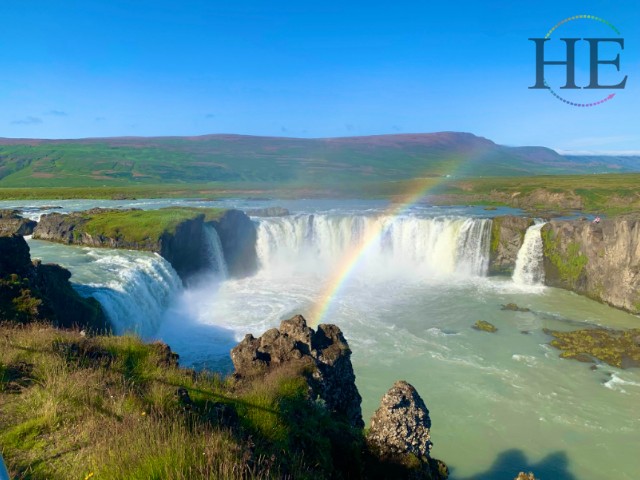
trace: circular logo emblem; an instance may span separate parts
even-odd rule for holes
[[[563,20],[550,29],[544,38],[546,40],[551,39],[552,34],[562,26],[570,22],[578,20],[589,20],[599,22],[615,32],[620,37],[620,31],[611,23],[601,18],[591,15],[576,15]],[[546,78],[544,80],[544,85],[555,98],[569,105],[580,107],[592,107],[600,105],[611,100],[615,97],[616,93],[610,93],[605,97],[598,100],[585,103],[581,103],[567,99],[552,88]]]

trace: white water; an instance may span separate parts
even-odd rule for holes
[[[491,220],[466,218],[421,218],[413,216],[393,217],[381,216],[325,215],[302,215],[261,220],[258,227],[257,252],[262,269],[271,275],[312,272],[321,275],[333,272],[352,256],[362,254],[361,263],[366,276],[378,278],[398,275],[414,277],[427,277],[459,275],[466,276],[484,276],[487,270]]]
[[[129,256],[118,253],[93,250],[87,254],[95,259],[96,268],[102,268],[105,274],[102,281],[89,283],[78,287],[78,291],[85,296],[93,296],[100,302],[117,333],[134,332],[144,337],[152,336],[159,326],[165,310],[174,296],[181,288],[181,281],[169,263],[158,255],[145,257]]]
[[[116,333],[134,332],[146,338],[154,335],[161,322],[165,311],[182,287],[182,282],[170,264],[159,255],[145,252],[65,246],[37,240],[28,240],[33,258],[40,258],[45,262],[55,261],[70,269],[75,288],[83,297],[93,296],[100,302],[113,326]]]
[[[512,277],[514,282],[521,285],[542,285],[544,281],[543,254],[543,245],[541,235],[541,229],[546,224],[540,223],[530,226],[527,230],[521,247],[518,253],[514,272]]]
[[[208,266],[211,272],[217,275],[221,279],[223,280],[228,278],[228,271],[220,239],[218,234],[214,227],[207,224],[204,229],[205,242],[207,249],[207,256],[209,264]]]
[[[167,342],[181,357],[181,365],[230,371],[229,349],[248,332],[258,335],[296,313],[310,317],[345,260],[370,239],[374,239],[334,297],[324,321],[339,324],[349,342],[366,421],[376,409],[383,393],[400,377],[415,385],[431,411],[436,457],[444,459],[453,468],[452,480],[514,478],[519,470],[534,471],[539,478],[565,480],[636,480],[640,465],[636,452],[640,437],[640,417],[637,406],[640,395],[640,370],[622,370],[600,365],[593,371],[588,365],[559,358],[557,351],[549,346],[544,328],[564,330],[600,325],[618,328],[637,327],[638,318],[568,292],[552,288],[525,288],[509,280],[485,276],[491,221],[464,217],[466,210],[445,217],[435,209],[411,212],[398,219],[371,215],[366,205],[359,211],[306,209],[304,214],[278,219],[259,219],[258,248],[262,269],[253,278],[220,280],[218,274],[182,290],[179,284],[167,296],[154,299],[159,305],[168,304],[163,315],[143,328],[148,331],[160,325],[154,336]],[[117,272],[108,270],[84,249],[29,241],[45,261],[58,261],[72,270],[74,282],[107,284],[109,280],[126,285]],[[470,328],[479,319],[491,321],[499,330],[493,335]],[[147,260],[154,256],[140,252],[104,251],[108,254]],[[147,277],[151,289],[163,291],[170,279]],[[528,312],[502,311],[500,305],[513,302],[532,311]],[[135,299],[128,308],[134,313],[123,321],[138,322],[136,309],[143,309]],[[141,269],[140,265],[124,262],[118,269]],[[132,298],[141,295],[132,287]],[[487,215],[482,210],[469,215]]]

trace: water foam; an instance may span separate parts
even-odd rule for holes
[[[427,277],[449,275],[476,276],[487,275],[491,220],[455,217],[423,218],[412,216],[389,217],[385,216],[341,215],[322,214],[263,219],[259,223],[258,229],[257,250],[260,263],[263,269],[273,275],[289,275],[293,273],[315,273],[322,276],[338,267],[341,260],[351,252],[361,248],[364,240],[378,234],[380,240],[362,255],[363,274],[368,278],[387,277],[391,275]]]
[[[164,312],[177,292],[182,289],[182,282],[175,271],[168,262],[158,255],[91,249],[86,255],[94,260],[94,269],[100,272],[95,281],[82,285],[74,285],[82,296],[92,296],[100,302],[116,333],[134,332],[144,337],[152,336],[156,332]]]
[[[512,278],[515,283],[520,285],[539,286],[544,284],[543,251],[543,246],[541,234],[541,230],[545,223],[539,223],[529,227],[526,231],[522,246],[518,252],[515,268]]]

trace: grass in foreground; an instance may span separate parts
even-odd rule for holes
[[[39,325],[18,326],[0,325],[0,446],[13,479],[84,479],[303,478],[340,478],[351,469],[357,469],[361,435],[333,419],[322,407],[309,402],[306,396],[306,383],[297,371],[279,371],[254,383],[240,385],[212,374],[198,373],[177,367],[168,349],[160,344],[146,344],[131,336],[84,337],[78,332],[62,331]]]

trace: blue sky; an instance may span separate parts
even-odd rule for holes
[[[234,133],[282,136],[315,137],[442,131],[468,131],[508,145],[544,145],[571,151],[640,151],[640,75],[640,4],[636,1],[558,1],[518,2],[502,0],[443,2],[277,1],[133,1],[3,0],[0,6],[0,44],[0,136],[56,138],[132,135],[197,135],[211,133]],[[623,74],[628,75],[627,87],[613,100],[593,109],[565,106],[545,91],[527,89],[534,83],[534,46],[528,37],[541,37],[560,20],[577,14],[592,14],[608,20],[620,30],[626,46],[621,56]],[[590,36],[612,32],[596,22],[582,21],[560,28],[553,38],[559,44],[560,33]],[[590,100],[593,92],[571,92],[575,101]],[[582,57],[578,70],[584,70],[586,60]]]

